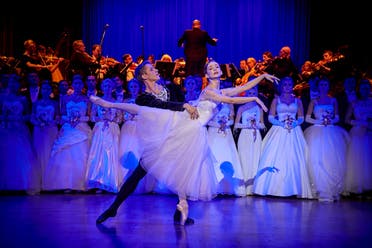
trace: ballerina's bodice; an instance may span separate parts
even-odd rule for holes
[[[199,117],[198,119],[201,124],[202,122],[202,125],[206,125],[213,117],[216,113],[216,108],[217,104],[211,101],[206,100],[202,100],[197,103],[197,109],[199,113]]]

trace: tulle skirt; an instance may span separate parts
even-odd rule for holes
[[[145,107],[141,107],[140,112],[138,115],[137,132],[139,135],[139,143],[143,150],[141,161],[146,170],[158,180],[163,183],[172,191],[182,197],[186,197],[190,200],[210,200],[216,196],[216,189],[217,181],[214,170],[212,155],[208,145],[207,132],[206,125],[198,120],[191,120],[187,112],[178,112],[167,110]]]

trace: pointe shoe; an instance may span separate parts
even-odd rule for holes
[[[96,103],[98,102],[100,98],[96,96],[93,95],[92,94],[89,98],[91,102]]]
[[[185,223],[188,217],[188,205],[186,201],[181,201],[178,205],[177,203],[177,208],[181,213],[180,225],[185,225]]]
[[[174,224],[176,225],[180,225],[181,217],[181,212],[177,209],[176,209],[173,216]],[[195,223],[194,219],[193,219],[189,217],[188,217],[185,222],[184,225],[193,225]]]
[[[91,102],[97,105],[101,105],[100,106],[108,108],[111,107],[111,103],[107,101],[102,99],[102,98],[92,95],[89,98]]]
[[[100,224],[107,220],[107,219],[111,217],[115,217],[117,213],[117,211],[110,208],[105,211],[97,218],[96,223],[96,224]]]

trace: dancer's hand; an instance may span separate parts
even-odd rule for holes
[[[191,104],[186,103],[185,102],[184,107],[189,114],[190,114],[190,118],[193,119],[198,119],[199,115],[198,111],[196,107],[189,105]]]
[[[258,77],[261,77],[261,80],[265,79],[270,81],[273,82],[278,85],[280,83],[277,83],[281,80],[275,76],[265,73],[263,74],[262,74]]]

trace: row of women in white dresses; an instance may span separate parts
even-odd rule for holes
[[[106,190],[110,192],[117,192],[124,180],[124,175],[129,170],[119,164],[119,153],[124,154],[125,145],[120,146],[124,148],[119,151],[120,135],[125,135],[130,129],[129,124],[123,125],[121,131],[119,125],[122,115],[118,110],[101,108],[90,103],[88,96],[82,94],[83,82],[80,77],[72,81],[73,94],[65,97],[65,106],[60,121],[56,119],[59,108],[55,101],[48,99],[40,99],[32,104],[32,114],[26,97],[17,94],[19,87],[19,80],[12,77],[9,81],[8,92],[2,96],[2,116],[0,132],[1,141],[0,170],[0,190],[24,190],[31,194],[37,193],[43,190],[47,191],[56,190],[73,190],[84,191],[95,188]],[[51,86],[44,83],[41,87],[41,94],[44,89],[51,91]],[[87,122],[92,120],[91,115],[95,119],[93,131]],[[32,129],[29,128],[28,121],[31,121]]]
[[[350,130],[349,135],[341,127],[334,125],[312,125],[303,132],[300,125],[290,130],[273,125],[262,140],[258,126],[251,124],[260,122],[262,113],[257,104],[241,113],[241,123],[243,127],[236,147],[231,130],[231,106],[221,104],[218,112],[209,123],[208,132],[209,146],[214,156],[215,170],[219,184],[218,193],[242,196],[253,194],[279,196],[296,196],[300,198],[336,200],[342,191],[359,193],[372,189],[371,170],[372,163],[369,149],[372,139],[371,131],[366,127],[356,125]],[[120,129],[119,121],[120,110],[108,109],[93,105],[94,112],[100,121],[96,121],[93,131],[88,124],[88,112],[90,105],[88,98],[82,96],[66,103],[66,113],[65,122],[59,130],[54,120],[56,109],[54,104],[48,103],[37,105],[34,114],[39,121],[33,127],[32,137],[24,119],[25,99],[21,97],[5,97],[2,103],[2,113],[6,113],[13,121],[3,122],[0,129],[1,139],[1,171],[0,190],[24,190],[33,193],[43,190],[55,190],[68,189],[85,191],[91,188],[98,188],[116,193],[130,171],[137,166],[140,152],[137,142],[135,117],[125,113],[125,122]],[[277,106],[278,120],[282,121],[289,116],[295,120],[298,106],[296,101],[288,105],[279,101]],[[136,192],[149,192],[156,188],[160,192],[170,192],[148,174]],[[371,116],[371,104],[366,104],[361,101],[355,103],[354,114],[356,119]],[[322,118],[323,111],[332,111],[332,105],[315,105],[314,110],[315,119]]]
[[[349,133],[339,126],[318,124],[311,125],[303,131],[300,125],[290,130],[278,125],[273,125],[263,139],[258,129],[265,127],[262,122],[259,126],[262,112],[256,104],[242,112],[240,117],[235,120],[240,121],[236,126],[242,127],[236,147],[230,127],[223,132],[215,123],[221,123],[221,119],[228,119],[232,126],[231,115],[231,107],[223,104],[208,130],[210,145],[217,161],[215,167],[219,181],[219,193],[241,196],[256,194],[282,197],[295,196],[299,198],[318,199],[322,201],[334,201],[339,199],[342,193],[362,193],[372,189],[372,157],[369,150],[372,140],[372,134],[366,125],[354,125]],[[279,97],[276,108],[278,120],[283,123],[289,116],[295,121],[298,108],[297,99],[289,105],[281,102]],[[372,115],[371,99],[368,99],[369,103],[361,100],[354,102],[354,118],[365,122],[367,117]],[[334,104],[319,104],[315,101],[313,115],[316,120],[322,120],[324,113],[334,113]]]

